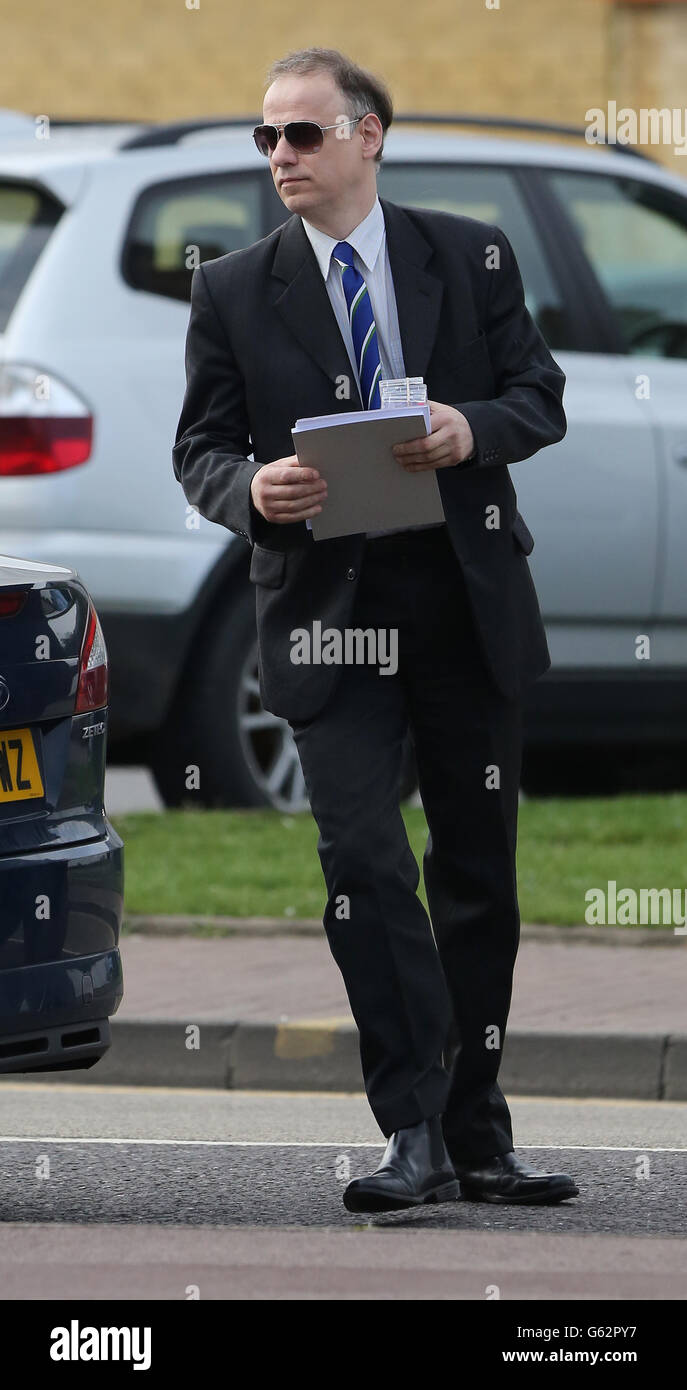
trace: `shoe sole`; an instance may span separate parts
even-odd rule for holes
[[[460,1196],[460,1184],[456,1181],[450,1181],[431,1190],[421,1197],[417,1198],[379,1194],[353,1193],[344,1192],[343,1199],[344,1205],[349,1212],[358,1213],[376,1213],[400,1210],[430,1204],[458,1200]]]
[[[571,1185],[541,1194],[528,1194],[521,1196],[513,1196],[487,1193],[468,1188],[460,1184],[461,1194],[464,1200],[472,1202],[484,1202],[492,1204],[535,1205],[553,1205],[565,1200],[579,1195],[579,1187]]]

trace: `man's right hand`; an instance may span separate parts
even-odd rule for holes
[[[257,470],[251,481],[250,493],[254,504],[259,512],[267,521],[282,524],[300,521],[314,515],[322,510],[320,503],[326,499],[328,488],[316,469],[300,467],[295,454],[264,465]]]

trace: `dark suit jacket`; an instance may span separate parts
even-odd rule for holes
[[[204,516],[245,537],[253,547],[249,575],[255,585],[260,689],[265,708],[287,719],[310,719],[324,704],[342,668],[335,665],[294,665],[290,659],[292,628],[348,627],[365,543],[363,533],[315,542],[304,521],[282,525],[265,521],[249,496],[252,476],[262,464],[295,453],[291,429],[297,418],[362,408],[347,354],[316,258],[297,214],[252,246],[203,263],[193,274],[185,360],[187,384],[173,450],[173,468],[188,501]],[[474,461],[436,470],[451,541],[463,571],[486,662],[499,689],[511,699],[552,664],[527,556],[535,543],[519,512],[508,466],[563,438],[567,425],[561,400],[565,379],[525,306],[520,273],[508,237],[497,227],[465,216],[401,207],[381,198],[407,375],[424,377],[430,399],[455,406],[467,416],[478,448]],[[343,375],[352,381],[351,399],[340,400],[335,393]],[[501,268],[487,268],[488,248],[499,247]],[[493,507],[499,508],[500,529],[485,525]]]

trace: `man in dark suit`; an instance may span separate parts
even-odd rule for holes
[[[377,1170],[348,1184],[343,1200],[350,1211],[382,1211],[463,1195],[474,1200],[554,1202],[578,1193],[571,1177],[528,1170],[515,1154],[508,1106],[497,1082],[519,936],[515,859],[521,748],[521,692],[551,664],[527,555],[535,544],[519,511],[507,466],[564,437],[563,376],[525,306],[521,279],[510,241],[498,227],[470,218],[398,206],[377,196],[376,174],[393,109],[386,85],[334,50],[309,49],[274,64],[255,141],[268,158],[277,190],[292,216],[280,229],[248,248],[207,262],[194,271],[186,354],[187,385],[173,452],[175,475],[198,512],[246,538],[252,547],[250,579],[255,584],[260,688],[264,707],[290,722],[319,834],[318,848],[328,894],[323,923],[358,1025],[365,1091],[388,1146]],[[326,488],[316,469],[299,467],[290,431],[298,417],[379,407],[379,379],[422,375],[430,396],[432,433],[396,449],[398,467],[435,469],[446,518],[440,523],[314,541],[308,523],[326,504]],[[293,660],[294,633],[317,624],[341,634],[355,627],[396,634],[399,667],[393,673],[366,662],[303,664]],[[423,863],[431,923],[416,893],[420,876],[399,809],[400,768],[407,729],[412,732],[422,800],[430,831]]]

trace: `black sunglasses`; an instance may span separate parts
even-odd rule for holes
[[[365,117],[359,116],[349,120],[337,122],[331,125],[323,127],[314,121],[292,121],[280,126],[268,124],[258,125],[253,132],[253,138],[260,153],[267,157],[275,150],[282,131],[289,145],[299,153],[314,153],[322,148],[325,131],[341,126],[355,124]]]

